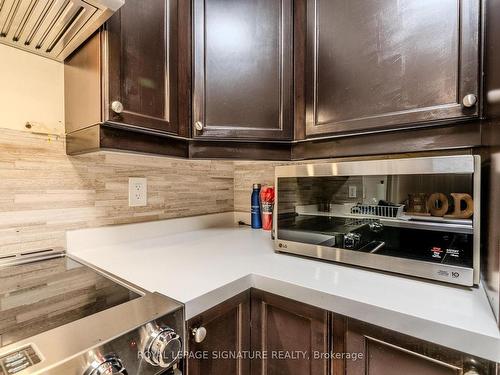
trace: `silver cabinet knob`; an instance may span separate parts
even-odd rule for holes
[[[123,104],[119,101],[113,101],[111,104],[111,110],[116,113],[118,114],[122,113],[124,109]]]
[[[475,106],[477,102],[477,96],[474,94],[469,94],[465,96],[462,101],[463,106],[469,108]]]
[[[204,127],[203,123],[200,121],[196,121],[194,125],[195,129],[198,131],[202,131]]]
[[[194,340],[196,343],[200,343],[204,341],[206,337],[207,333],[207,330],[203,327],[199,327],[197,328],[193,328],[192,331],[191,331],[194,338]]]

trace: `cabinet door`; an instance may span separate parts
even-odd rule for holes
[[[473,358],[465,354],[427,342],[378,327],[373,326],[351,319],[347,319],[347,328],[345,334],[345,352],[351,354],[351,359],[345,359],[345,375],[418,375],[422,374],[431,375],[460,375],[470,370],[475,370],[477,374],[485,375],[494,374],[494,364],[477,358]]]
[[[319,358],[322,354],[328,353],[329,329],[327,312],[321,309],[295,301],[258,290],[252,290],[252,352],[266,353],[266,358],[256,358],[252,360],[252,375],[328,375],[328,360]]]
[[[177,0],[127,0],[125,5],[108,20],[105,36],[105,68],[107,73],[104,84],[108,86],[108,93],[104,100],[104,112],[106,120],[124,124],[178,134],[177,107]],[[112,102],[120,102],[124,108],[121,112],[112,107]]]
[[[292,50],[293,34],[292,19],[293,13],[291,0],[194,0],[194,87],[193,110],[193,137],[200,138],[286,139],[291,138],[292,120],[291,110],[292,80]]]
[[[471,94],[478,98],[479,14],[480,1],[474,0],[348,0],[308,0],[307,51],[307,85],[306,132],[308,136],[330,133],[353,133],[413,126],[417,124],[437,122],[448,119],[477,117],[479,105],[463,106],[464,97]]]
[[[250,371],[250,362],[241,353],[248,353],[250,346],[250,291],[246,291],[199,315],[189,320],[187,324],[188,332],[188,351],[190,355],[187,360],[188,375],[218,375],[222,374],[249,375]],[[206,336],[203,341],[196,343],[192,331],[201,327],[206,328]]]

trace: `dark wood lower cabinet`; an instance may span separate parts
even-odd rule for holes
[[[252,350],[265,354],[266,358],[256,358],[252,360],[251,369],[252,375],[328,375],[328,361],[321,353],[328,353],[329,335],[328,312],[318,308],[262,291],[253,289],[251,294],[252,328]]]
[[[357,355],[358,360],[345,360],[345,374],[352,375],[422,375],[461,375],[473,370],[470,374],[495,374],[494,364],[463,353],[376,326],[371,325],[352,319],[346,318],[344,339],[345,345],[345,352]]]
[[[349,318],[331,313],[321,309],[256,289],[251,289],[207,311],[188,321],[188,349],[192,355],[187,360],[188,375],[403,375],[460,375],[467,374],[496,375],[496,367],[494,363],[428,342]],[[191,331],[202,326],[207,330],[206,338],[200,343],[195,343]],[[193,358],[194,354],[206,356],[201,358]],[[224,354],[234,358],[221,358]]]
[[[234,355],[243,352],[248,352],[250,348],[250,289],[189,320],[187,324],[188,333],[188,352],[190,356],[187,360],[188,375],[250,375],[250,360]],[[192,330],[203,326],[207,332],[206,338],[200,343],[196,343],[192,334]],[[233,356],[227,359],[223,356]]]

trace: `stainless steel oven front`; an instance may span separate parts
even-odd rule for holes
[[[480,157],[475,155],[448,156],[322,163],[279,166],[275,169],[276,202],[274,219],[275,241],[275,251],[289,253],[467,286],[478,285],[480,276]]]

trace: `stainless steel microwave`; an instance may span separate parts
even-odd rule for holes
[[[276,194],[274,224],[276,252],[288,253],[468,286],[479,284],[480,244],[480,156],[470,155],[322,163],[279,166],[275,169]]]

